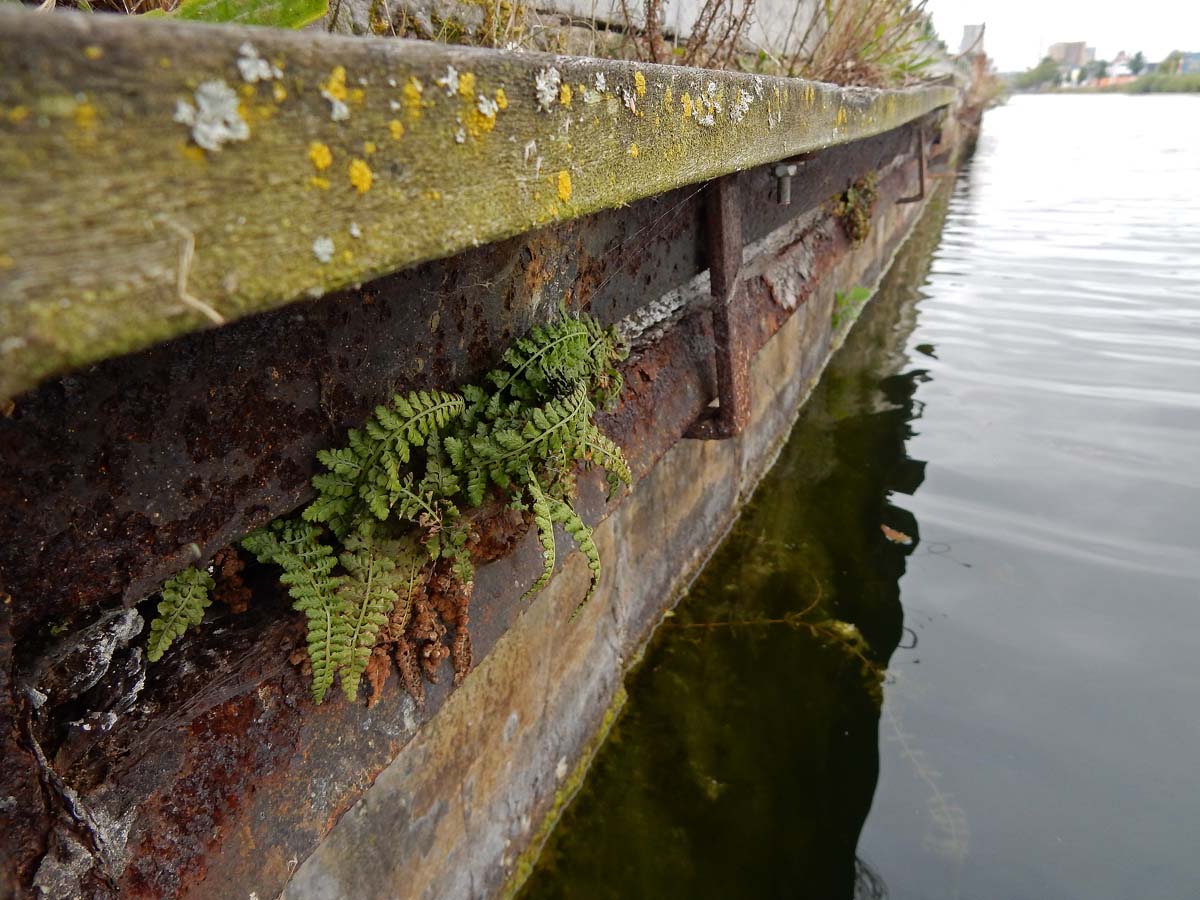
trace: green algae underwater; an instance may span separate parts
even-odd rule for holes
[[[630,701],[595,760],[582,789],[545,845],[532,876],[518,895],[525,900],[572,898],[796,896],[829,898],[882,896],[882,882],[854,853],[876,787],[882,682],[890,656],[905,635],[898,582],[918,541],[915,520],[888,501],[889,492],[911,493],[923,480],[923,464],[905,454],[920,371],[908,371],[903,349],[915,321],[914,307],[945,217],[945,190],[931,204],[805,405],[777,461],[689,592],[657,632],[627,684]]]

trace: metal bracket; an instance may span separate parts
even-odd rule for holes
[[[902,204],[917,202],[925,199],[926,193],[926,166],[924,132],[923,125],[918,124],[915,131],[919,178],[919,192],[913,196],[898,198],[895,203]]]
[[[738,435],[748,422],[750,414],[749,364],[747,342],[738,338],[736,301],[739,295],[741,259],[743,253],[740,196],[734,174],[709,182],[706,188],[705,205],[708,256],[712,301],[712,316],[719,406],[708,408],[684,436],[696,439],[723,439]]]

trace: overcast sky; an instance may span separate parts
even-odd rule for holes
[[[1097,49],[1097,59],[1111,59],[1122,49],[1131,54],[1141,49],[1149,61],[1158,61],[1173,49],[1200,51],[1200,0],[928,0],[927,9],[932,12],[935,28],[953,52],[958,51],[964,25],[986,22],[985,48],[1001,71],[1018,71],[1035,66],[1051,43],[1083,40]]]

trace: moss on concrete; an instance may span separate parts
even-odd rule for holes
[[[885,131],[951,101],[953,90],[871,91],[739,74],[371,39],[65,13],[48,16],[22,7],[1,7],[0,58],[22,61],[0,84],[0,399],[9,397],[55,374],[213,324],[353,284],[409,265],[772,160]]]

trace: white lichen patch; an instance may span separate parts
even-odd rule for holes
[[[735,124],[740,122],[749,110],[752,104],[753,100],[752,96],[748,93],[739,89],[736,102],[730,107],[729,114],[730,118]]]
[[[260,56],[254,46],[248,41],[240,44],[237,66],[244,81],[251,83],[274,80],[282,77],[283,71]]]
[[[607,86],[605,74],[601,72],[596,74],[594,81],[595,89],[597,92],[602,94],[607,90]]]
[[[449,96],[453,96],[459,91],[459,74],[453,66],[447,66],[447,73],[444,77],[437,79],[435,83],[444,88]]]
[[[355,222],[351,222],[349,226],[348,231],[351,237],[357,239],[362,237],[362,232],[360,226]]]
[[[556,68],[552,67],[538,71],[535,79],[535,88],[538,106],[543,111],[549,111],[555,104],[560,96],[561,76]]]
[[[598,91],[591,89],[586,89],[583,93],[583,102],[588,105],[593,105],[600,102],[603,98],[602,94]]]
[[[327,236],[320,236],[313,240],[312,249],[313,255],[320,263],[327,264],[331,262],[333,258],[335,247],[333,240]]]
[[[622,86],[621,93],[624,106],[632,113],[637,114],[636,97],[635,92]]]
[[[455,133],[454,139],[457,144],[465,144],[466,140],[466,131],[464,126],[460,126]]]
[[[389,99],[389,109],[394,112],[400,111],[403,107],[402,103],[394,99]]]
[[[322,90],[321,94],[330,104],[330,117],[331,121],[338,122],[348,119],[350,114],[347,104],[326,90]]]
[[[756,75],[754,78],[755,91],[756,95],[759,99],[762,99],[764,90],[764,78],[760,75]]]
[[[697,93],[693,107],[693,116],[699,125],[709,127],[715,125],[715,116],[722,111],[722,106],[718,98],[718,90],[715,82],[709,81],[705,94]]]
[[[477,108],[480,113],[488,118],[492,118],[496,116],[499,110],[499,103],[483,94],[477,95]]]
[[[195,106],[183,100],[177,102],[174,121],[190,126],[193,141],[204,150],[219,151],[224,143],[248,140],[251,131],[239,113],[237,93],[222,80],[210,80],[200,84],[194,93]]]

